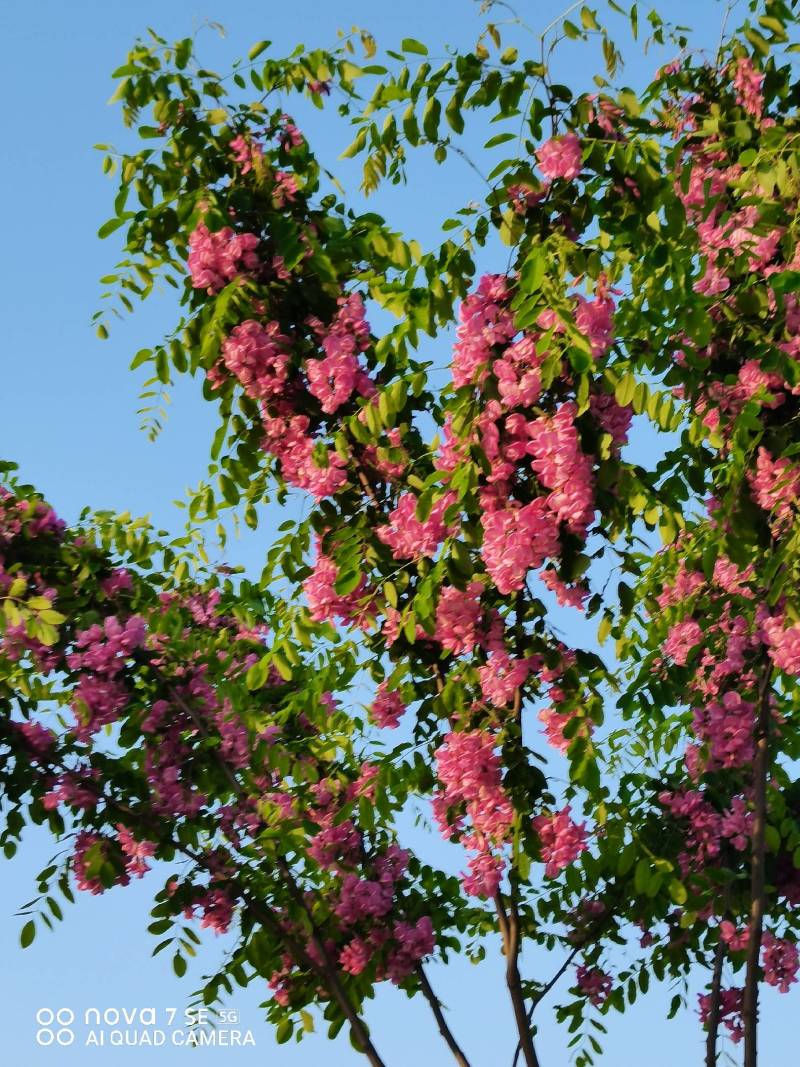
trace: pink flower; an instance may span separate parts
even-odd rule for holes
[[[98,875],[89,872],[99,871],[101,867],[107,868],[111,857],[109,851],[112,842],[95,833],[81,830],[75,840],[72,862],[72,869],[75,876],[77,888],[82,891],[87,891],[95,895],[103,893],[106,887]],[[126,886],[130,880],[126,872],[118,872],[115,877],[115,884]]]
[[[740,932],[730,920],[724,920],[720,922],[719,931],[722,940],[728,947],[732,951],[744,951],[747,947],[749,940],[749,927],[745,926]]]
[[[733,79],[734,86],[737,91],[737,101],[745,110],[756,118],[760,117],[763,112],[764,104],[764,99],[761,91],[764,79],[764,75],[756,70],[749,56],[743,56],[738,59],[734,68]]]
[[[766,983],[778,987],[780,992],[785,993],[789,991],[790,986],[797,981],[797,972],[800,965],[800,955],[796,944],[792,941],[776,938],[771,932],[764,932],[762,939],[762,955],[761,962],[764,973],[764,979]]]
[[[436,611],[436,623],[435,638],[446,651],[459,655],[472,652],[475,646],[482,639],[482,611],[480,599],[483,588],[480,582],[470,582],[464,591],[451,586],[444,586],[441,590]]]
[[[766,617],[762,622],[762,629],[765,641],[768,646],[769,655],[776,667],[791,675],[800,675],[800,622],[784,628],[785,620],[784,616]]]
[[[303,590],[308,601],[311,618],[317,622],[332,621],[339,618],[347,622],[355,621],[364,614],[362,602],[365,596],[366,581],[362,574],[358,585],[353,591],[343,596],[336,593],[335,584],[338,579],[338,571],[334,560],[324,554],[319,538],[316,547],[316,559],[313,572],[303,583]]]
[[[468,860],[468,872],[462,873],[461,880],[465,892],[470,895],[488,899],[492,899],[498,892],[506,866],[506,861],[501,855],[493,854],[489,851],[480,851]]]
[[[543,486],[551,490],[547,497],[547,504],[559,521],[567,524],[571,531],[584,537],[594,514],[593,482],[590,458],[582,452],[574,421],[577,409],[573,401],[560,405],[555,415],[539,417],[528,424],[527,431],[531,440],[528,448],[532,467]]]
[[[747,474],[755,500],[762,509],[770,513],[771,524],[775,533],[781,532],[791,520],[794,507],[800,494],[800,469],[785,458],[775,461],[766,448],[760,447],[758,451],[755,474]]]
[[[499,275],[484,275],[480,281],[477,290],[463,301],[459,311],[459,323],[452,365],[453,382],[456,388],[481,382],[485,379],[495,346],[506,345],[517,333],[512,313],[508,307],[509,293],[507,278]]]
[[[347,482],[346,461],[332,449],[325,450],[322,458],[318,457],[316,440],[308,434],[309,420],[306,415],[293,415],[286,417],[265,417],[263,423],[265,434],[263,446],[266,451],[276,456],[280,463],[281,474],[288,483],[298,488],[308,491],[318,500],[335,493]]]
[[[374,949],[359,937],[355,937],[340,951],[339,961],[343,970],[352,975],[359,975],[365,970],[374,954]]]
[[[371,720],[380,728],[398,728],[400,719],[407,709],[399,692],[388,690],[388,683],[384,681],[380,684],[375,698],[369,710]]]
[[[518,688],[524,684],[531,672],[531,661],[527,659],[512,658],[508,653],[501,649],[490,653],[486,663],[478,671],[483,697],[495,707],[502,708],[511,702]]]
[[[481,838],[500,844],[506,839],[513,819],[513,809],[503,789],[500,760],[495,751],[495,737],[490,733],[473,731],[457,733],[453,732],[446,735],[442,744],[435,752],[437,774],[445,789],[434,811],[444,835],[449,836],[456,825],[447,818],[447,809],[464,805],[466,814],[471,820],[474,829]]]
[[[579,295],[575,319],[576,326],[587,338],[590,342],[592,353],[596,358],[605,354],[611,346],[614,338],[613,329],[613,323],[614,301],[603,292],[599,292],[595,299],[590,302]]]
[[[151,869],[146,861],[155,854],[156,847],[154,843],[149,841],[139,841],[134,838],[132,833],[123,824],[117,824],[117,835],[120,846],[126,858],[126,870],[129,875],[140,878]]]
[[[754,752],[753,743],[753,732],[755,724],[754,705],[742,699],[738,693],[729,691],[724,694],[720,701],[711,701],[706,705],[693,709],[693,728],[697,736],[709,746],[709,769],[724,767],[741,767],[752,761]]]
[[[573,131],[562,137],[554,137],[543,143],[536,152],[537,161],[542,172],[550,179],[562,178],[566,180],[572,180],[580,174],[582,150],[580,139]]]
[[[589,592],[579,586],[569,587],[561,580],[557,572],[552,568],[546,568],[539,573],[540,578],[545,586],[556,595],[559,605],[573,607],[580,611],[584,611],[584,604]]]
[[[677,665],[684,666],[691,651],[702,642],[703,637],[700,625],[692,618],[675,624],[669,629],[666,640],[663,646],[663,651],[665,655],[670,657]]]
[[[538,498],[527,505],[486,512],[481,517],[484,536],[481,552],[486,568],[499,593],[506,594],[522,589],[529,569],[540,566],[548,556],[556,556],[560,548],[557,517],[548,507],[543,498]]]
[[[566,754],[575,736],[586,736],[590,735],[594,725],[590,719],[584,719],[577,733],[569,737],[565,737],[565,729],[576,717],[576,711],[558,711],[556,707],[550,707],[542,708],[538,715],[539,721],[544,725],[546,741],[554,748],[562,754]]]
[[[434,503],[427,518],[423,521],[416,517],[417,499],[412,493],[405,493],[400,497],[397,506],[389,513],[389,523],[377,527],[376,532],[379,539],[391,549],[393,557],[398,560],[417,558],[421,556],[434,556],[439,546],[445,538],[451,534],[452,528],[446,526],[443,518],[444,514],[454,501],[453,493],[446,493]]]
[[[601,393],[590,396],[590,411],[603,430],[611,436],[615,446],[620,447],[628,442],[628,432],[633,418],[633,410],[630,405],[620,406],[612,394]]]
[[[222,346],[223,361],[228,370],[239,380],[248,395],[255,398],[266,398],[278,395],[284,390],[291,357],[289,353],[290,343],[289,338],[282,334],[278,322],[271,322],[265,327],[253,320],[246,320],[235,327]]]
[[[241,274],[257,270],[261,264],[256,251],[260,242],[256,235],[249,233],[237,234],[228,226],[216,232],[210,232],[204,224],[200,223],[189,238],[189,252],[187,264],[194,288],[204,289],[211,295],[219,291],[231,280]]]
[[[551,815],[539,815],[533,819],[533,826],[539,835],[542,860],[545,864],[545,877],[554,878],[577,858],[587,847],[587,835],[584,823],[580,824],[574,822],[571,817],[571,809],[568,804],[564,809]]]
[[[248,173],[259,162],[263,159],[263,146],[256,140],[250,140],[240,135],[230,141],[229,147],[235,160],[239,164],[242,174]]]
[[[431,919],[427,916],[423,916],[414,924],[400,921],[395,923],[392,931],[397,947],[390,953],[387,963],[387,974],[394,984],[400,984],[414,969],[417,963],[433,952],[435,945],[435,939]]]
[[[720,1020],[727,1028],[734,1043],[741,1042],[744,1033],[741,1014],[742,1010],[743,992],[742,988],[721,989],[720,998]],[[710,994],[699,994],[698,998],[701,1023],[706,1024],[708,1020],[712,1001]]]
[[[581,994],[587,998],[592,1005],[599,1008],[605,1003],[613,988],[613,984],[610,976],[598,968],[588,968],[584,965],[579,965],[576,970],[576,984]]]
[[[393,901],[393,893],[392,884],[360,878],[354,874],[347,874],[343,879],[338,902],[333,909],[345,925],[352,925],[366,918],[379,918],[387,914],[391,909]]]

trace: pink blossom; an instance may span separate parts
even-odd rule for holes
[[[281,474],[289,484],[309,492],[318,500],[335,493],[347,482],[346,461],[332,449],[324,450],[324,458],[318,458],[316,451],[317,441],[308,434],[309,420],[306,415],[293,415],[286,417],[265,417],[263,423],[265,434],[263,446],[266,451],[276,456],[280,463]]]
[[[800,622],[785,628],[785,618],[781,616],[765,617],[762,623],[762,629],[765,640],[768,646],[769,655],[776,667],[791,675],[800,675]]]
[[[544,356],[537,351],[535,337],[526,335],[506,347],[501,356],[492,363],[491,369],[496,379],[499,393],[505,408],[522,407],[530,407],[538,401],[542,391],[541,374],[541,366]]]
[[[686,664],[691,651],[702,642],[703,637],[700,625],[694,619],[688,619],[675,624],[669,629],[663,648],[664,654],[672,659],[677,665],[682,666]]]
[[[587,590],[579,586],[569,587],[561,580],[557,572],[552,568],[546,568],[539,573],[539,577],[548,589],[555,594],[559,605],[573,607],[580,611],[584,611],[584,602],[588,595]]]
[[[140,878],[151,869],[146,861],[155,854],[156,847],[153,842],[136,840],[130,830],[121,824],[117,824],[117,837],[122,851],[126,857],[126,870],[129,875]]]
[[[252,140],[240,135],[230,141],[229,147],[236,163],[240,166],[241,173],[246,174],[261,162],[263,158],[263,146],[256,140]]]
[[[384,681],[380,684],[375,698],[369,710],[371,720],[380,728],[398,728],[400,719],[407,709],[399,692],[388,690],[388,683]]]
[[[50,751],[55,743],[56,735],[49,729],[37,722],[12,722],[13,727],[22,734],[27,744],[36,755],[43,755]]]
[[[333,907],[336,913],[344,924],[351,925],[365,918],[379,918],[385,915],[391,910],[393,899],[392,884],[361,878],[354,874],[347,874],[343,879],[338,903]]]
[[[576,984],[581,994],[587,998],[592,1005],[599,1008],[603,1005],[612,991],[613,985],[611,977],[598,968],[589,968],[585,965],[579,965],[576,970]]]
[[[459,323],[452,365],[453,382],[456,388],[481,382],[486,377],[495,346],[506,345],[517,333],[512,313],[508,307],[509,292],[507,278],[499,275],[484,275],[480,281],[477,290],[464,300],[459,311]]]
[[[531,442],[528,448],[533,468],[543,486],[551,490],[547,497],[547,503],[559,521],[566,523],[572,532],[584,537],[594,512],[591,460],[582,452],[574,421],[577,409],[573,401],[560,405],[555,415],[539,417],[528,424],[528,432]]]
[[[480,600],[483,589],[481,582],[470,582],[465,591],[451,586],[442,587],[437,605],[435,638],[445,650],[457,655],[471,653],[482,637],[482,610]]]
[[[539,815],[533,819],[533,826],[540,838],[541,859],[545,864],[545,877],[554,878],[577,858],[587,847],[587,834],[584,823],[578,824],[571,819],[571,809],[568,804],[564,809],[551,815]]]
[[[281,170],[276,170],[274,174],[274,182],[272,190],[272,194],[273,200],[277,207],[284,207],[288,203],[294,202],[299,191],[299,187],[295,175]]]
[[[575,323],[579,331],[585,335],[590,343],[593,356],[599,357],[605,354],[611,346],[614,338],[613,329],[613,323],[614,301],[602,291],[591,302],[581,296],[577,297],[577,308],[575,316]]]
[[[484,535],[481,552],[486,568],[499,593],[506,594],[522,589],[529,569],[540,566],[548,556],[556,556],[560,548],[557,517],[548,507],[543,498],[538,498],[523,507],[510,507],[485,513],[480,517]]]
[[[577,713],[573,711],[559,711],[557,707],[549,706],[541,710],[538,715],[539,721],[544,725],[546,741],[554,748],[565,755],[576,736],[586,736],[590,734],[594,725],[590,719],[584,719],[580,727],[576,733],[569,737],[565,736],[565,729],[576,717]]]
[[[211,295],[219,291],[232,279],[243,273],[256,271],[261,264],[256,250],[259,244],[258,236],[250,233],[237,234],[228,226],[216,232],[210,232],[204,224],[200,222],[189,238],[189,252],[187,264],[194,288],[204,289]]]
[[[417,499],[412,493],[405,493],[399,498],[397,506],[389,513],[388,523],[377,527],[376,531],[378,538],[392,550],[393,557],[398,560],[411,559],[421,556],[434,556],[441,542],[452,533],[452,528],[446,525],[443,518],[444,514],[454,501],[453,493],[446,493],[434,503],[427,518],[421,521],[416,515]]]
[[[82,831],[76,836],[72,860],[72,869],[75,876],[77,888],[82,891],[87,891],[95,895],[103,893],[106,887],[98,875],[89,873],[92,868],[98,870],[101,866],[107,869],[110,861],[109,849],[111,842],[94,832]],[[130,881],[126,872],[118,872],[115,876],[115,884],[125,886]]]
[[[754,705],[742,699],[738,693],[729,691],[724,694],[720,701],[711,701],[707,704],[693,709],[693,728],[696,735],[709,746],[709,769],[721,767],[741,767],[751,762],[754,754],[753,733],[755,722]]]
[[[719,1018],[728,1030],[732,1041],[736,1044],[742,1040],[744,1034],[741,1011],[742,1013],[743,991],[740,987],[720,990]],[[700,1020],[704,1025],[708,1022],[712,1001],[711,994],[698,994]]]
[[[449,836],[452,826],[446,815],[447,808],[463,804],[475,830],[482,837],[500,844],[506,839],[513,817],[513,809],[503,789],[500,760],[495,751],[495,740],[492,734],[473,731],[447,734],[442,744],[435,752],[437,775],[444,786],[443,803],[437,806],[436,814],[444,835]]]
[[[793,941],[777,938],[771,932],[764,932],[762,939],[762,951],[761,964],[764,971],[764,980],[767,984],[778,987],[779,991],[783,993],[788,992],[791,985],[797,982],[797,972],[800,965],[800,957],[797,946]]]
[[[748,475],[753,496],[760,507],[771,514],[773,529],[778,533],[791,521],[792,510],[800,493],[800,469],[785,458],[775,461],[766,448],[760,447],[758,451],[755,474]]]
[[[246,320],[235,327],[222,346],[223,361],[228,370],[239,380],[248,395],[255,398],[267,398],[282,394],[284,390],[291,358],[289,338],[280,332],[280,325],[276,322],[271,322],[265,327],[253,320]]]
[[[374,949],[361,938],[355,937],[346,944],[339,954],[339,961],[342,968],[345,972],[354,975],[360,974],[365,970],[374,954]]]
[[[536,152],[537,161],[543,174],[550,179],[562,178],[566,180],[572,180],[579,175],[581,168],[582,149],[580,139],[573,131],[564,136],[551,138],[540,146]]]
[[[387,963],[387,973],[393,983],[398,984],[411,974],[418,963],[433,952],[435,945],[435,939],[431,919],[427,916],[422,916],[415,924],[399,921],[394,924],[392,932],[397,946],[389,955]]]
[[[511,702],[516,692],[526,682],[531,670],[531,659],[512,658],[505,650],[501,649],[490,653],[486,663],[479,668],[478,672],[482,693],[485,699],[495,707],[502,708]]]
[[[720,937],[731,951],[744,951],[747,947],[749,940],[749,927],[745,926],[742,930],[737,930],[736,926],[729,920],[723,920],[719,926]]]
[[[764,98],[761,91],[764,79],[764,75],[756,70],[749,56],[742,56],[736,62],[733,75],[733,84],[737,92],[737,101],[746,111],[756,118],[762,116],[764,105]]]
[[[506,866],[506,860],[500,855],[494,854],[487,850],[480,850],[468,860],[468,871],[461,875],[462,886],[465,892],[470,895],[488,899],[492,899],[498,892]]]
[[[101,588],[108,597],[113,597],[120,592],[132,590],[133,586],[131,573],[125,568],[113,569],[111,574],[100,583]]]
[[[628,442],[628,432],[633,418],[633,408],[629,405],[621,406],[612,394],[598,393],[590,396],[590,411],[603,430],[611,436],[615,446],[620,447]]]
[[[316,559],[312,573],[303,583],[303,590],[309,605],[311,618],[317,622],[332,621],[338,618],[347,622],[354,621],[363,613],[361,602],[365,595],[366,579],[362,576],[356,588],[346,595],[336,594],[335,584],[339,576],[336,562],[325,554],[318,539],[316,547]]]
[[[229,929],[233,916],[233,905],[230,899],[222,889],[212,888],[202,892],[194,902],[186,908],[184,913],[187,918],[191,918],[199,908],[202,912],[200,926],[204,929],[211,929],[218,935],[225,934]]]
[[[310,856],[323,867],[336,870],[341,864],[352,865],[359,859],[362,840],[361,835],[351,820],[346,819],[341,822],[324,827],[311,837],[308,851]]]
[[[299,147],[305,142],[302,134],[288,114],[281,115],[281,128],[279,134],[281,146],[284,151],[289,151],[294,148]]]

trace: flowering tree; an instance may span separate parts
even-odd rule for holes
[[[592,9],[575,5],[534,40],[490,22],[473,50],[430,63],[424,43],[408,39],[381,58],[369,33],[346,36],[339,49],[272,58],[264,41],[224,79],[196,64],[193,41],[139,43],[116,74],[124,118],[149,144],[138,152],[105,157],[121,184],[104,237],[124,227],[125,249],[97,327],[165,281],[181,293],[181,317],[170,337],[132,362],[150,368],[149,393],[191,373],[220,414],[207,481],[190,498],[191,536],[172,541],[126,516],[88,515],[69,531],[9,466],[0,506],[2,761],[7,856],[30,819],[71,840],[70,856],[43,871],[21,942],[62,914],[51,887],[99,892],[145,874],[152,860],[189,862],[157,892],[151,929],[181,975],[198,939],[191,922],[237,935],[234,952],[202,992],[211,1007],[237,983],[268,982],[279,1041],[313,1027],[315,1010],[376,1066],[385,1062],[363,1020],[364,1001],[387,979],[426,999],[455,1062],[468,1064],[425,972],[424,961],[501,943],[521,1060],[533,1067],[538,1004],[568,974],[556,1012],[580,1067],[601,1051],[602,1017],[646,994],[651,978],[681,981],[671,1012],[684,1005],[689,974],[708,970],[699,1012],[707,1033],[705,1065],[716,1064],[719,1026],[744,1043],[745,1067],[757,1064],[758,989],[762,980],[787,991],[798,971],[800,828],[796,775],[800,620],[795,597],[800,479],[794,425],[800,390],[797,219],[795,3],[752,0],[747,22],[708,57],[652,12],[648,33],[678,54],[641,93],[616,85],[621,54]],[[363,160],[363,192],[404,181],[415,150],[461,161],[465,128],[492,122],[485,152],[493,167],[473,200],[444,221],[445,241],[430,251],[348,204],[290,115],[294,93],[356,127],[346,156]],[[266,502],[299,499],[307,506],[270,536],[259,581],[208,565],[201,537],[226,512],[257,528]],[[401,842],[401,814],[426,810],[464,857],[460,879],[424,862]],[[561,36],[600,43],[606,69],[591,92],[553,83],[549,56]],[[598,618],[600,643],[616,639],[614,654],[565,645],[554,604]],[[458,324],[447,382],[424,359],[427,339]],[[535,942],[553,951],[550,972],[531,975],[522,955]],[[658,437],[651,465],[628,445],[629,434]],[[363,712],[354,695],[367,679],[372,694]],[[476,279],[476,254],[497,267]]]

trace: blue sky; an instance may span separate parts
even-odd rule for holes
[[[0,18],[4,112],[3,227],[6,260],[3,327],[4,412],[0,424],[0,456],[20,461],[23,475],[46,493],[59,512],[72,519],[85,504],[152,514],[158,523],[177,532],[182,518],[171,502],[203,476],[215,412],[201,401],[197,382],[181,382],[173,395],[169,422],[155,445],[140,432],[135,412],[140,379],[126,370],[133,352],[156,341],[175,316],[173,296],[156,297],[135,318],[116,325],[108,342],[97,341],[88,323],[101,291],[96,280],[113,265],[116,248],[95,238],[98,227],[110,213],[113,187],[102,175],[95,142],[127,143],[116,110],[105,105],[113,89],[109,74],[149,24],[167,38],[187,36],[208,19],[224,23],[227,37],[205,29],[201,49],[204,61],[218,70],[266,36],[279,52],[301,41],[310,46],[335,44],[337,29],[363,25],[388,47],[407,35],[425,39],[436,53],[444,44],[471,45],[481,28],[473,0],[405,1],[295,0],[291,4],[246,0],[71,0],[6,0]],[[8,1062],[29,1067],[176,1063],[185,1052],[171,1048],[38,1048],[34,1040],[36,1009],[68,1006],[80,1014],[90,1007],[184,1008],[198,976],[208,970],[222,946],[212,944],[181,982],[173,976],[167,955],[149,958],[155,940],[145,932],[152,888],[146,881],[93,898],[80,897],[65,921],[23,953],[17,944],[20,920],[12,913],[33,895],[33,875],[48,863],[53,843],[32,832],[16,862],[3,864],[0,886],[0,1043]],[[453,1026],[477,1067],[510,1064],[514,1041],[497,956],[478,967],[458,961],[445,973],[432,969],[433,982],[452,1011]],[[663,989],[625,1016],[612,1018],[604,1063],[610,1067],[667,1067],[700,1062],[702,1035],[693,1013],[668,1024],[664,1015],[671,993]],[[439,224],[456,207],[481,193],[478,178],[453,158],[443,173],[427,161],[415,161],[410,186],[381,193],[375,204],[398,227],[427,243],[439,240]],[[289,1067],[344,1066],[363,1062],[344,1042],[312,1037],[299,1046],[276,1046],[257,1006],[266,993],[263,987],[242,992],[231,1003],[257,1040],[256,1048],[195,1051],[191,1062]],[[368,1012],[376,1042],[390,1065],[412,1062],[427,1067],[449,1062],[428,1013],[388,987]],[[320,155],[350,189],[357,184],[356,166],[335,159],[350,137],[334,117],[314,117],[305,128]],[[701,42],[715,48],[723,9],[717,0],[670,0],[669,17],[696,26]],[[766,996],[765,1064],[775,1062],[789,1050],[791,997]],[[561,1067],[569,1062],[563,1036],[542,1012],[542,1067]],[[567,5],[549,0],[519,0],[518,9],[535,29],[541,29]],[[637,85],[665,58],[629,47],[625,81]],[[563,79],[588,88],[585,55],[573,45],[563,53]],[[229,550],[236,561],[255,567],[264,548],[263,531]],[[524,961],[527,972],[547,978],[560,963],[535,954]],[[431,341],[427,358],[446,364],[447,345]]]

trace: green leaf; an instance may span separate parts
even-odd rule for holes
[[[520,276],[520,288],[527,293],[532,293],[538,291],[544,278],[546,267],[544,253],[540,246],[534,246],[528,254],[522,266]]]
[[[687,891],[685,886],[677,879],[671,879],[668,885],[668,890],[671,898],[675,904],[682,905],[687,901]]]
[[[428,56],[428,50],[426,46],[414,38],[404,38],[402,41],[401,47],[403,51],[424,56]]]
[[[97,232],[99,238],[104,239],[121,227],[131,216],[128,213],[122,216],[111,218],[101,225]]]
[[[262,40],[253,45],[248,52],[248,60],[254,60],[266,50],[272,42],[268,40]]]
[[[445,110],[445,115],[449,124],[454,131],[459,134],[463,132],[464,128],[464,119],[461,110],[461,100],[455,95],[449,102]]]
[[[185,958],[178,952],[176,952],[172,961],[173,970],[178,977],[182,977],[185,975],[187,968],[187,964]]]
[[[29,920],[23,927],[20,934],[20,943],[23,949],[30,946],[34,940],[36,935],[36,928],[33,920]]]
[[[435,142],[438,138],[438,133],[441,114],[441,105],[439,100],[435,97],[431,97],[427,102],[423,112],[423,116],[422,120],[424,133],[429,142]]]

